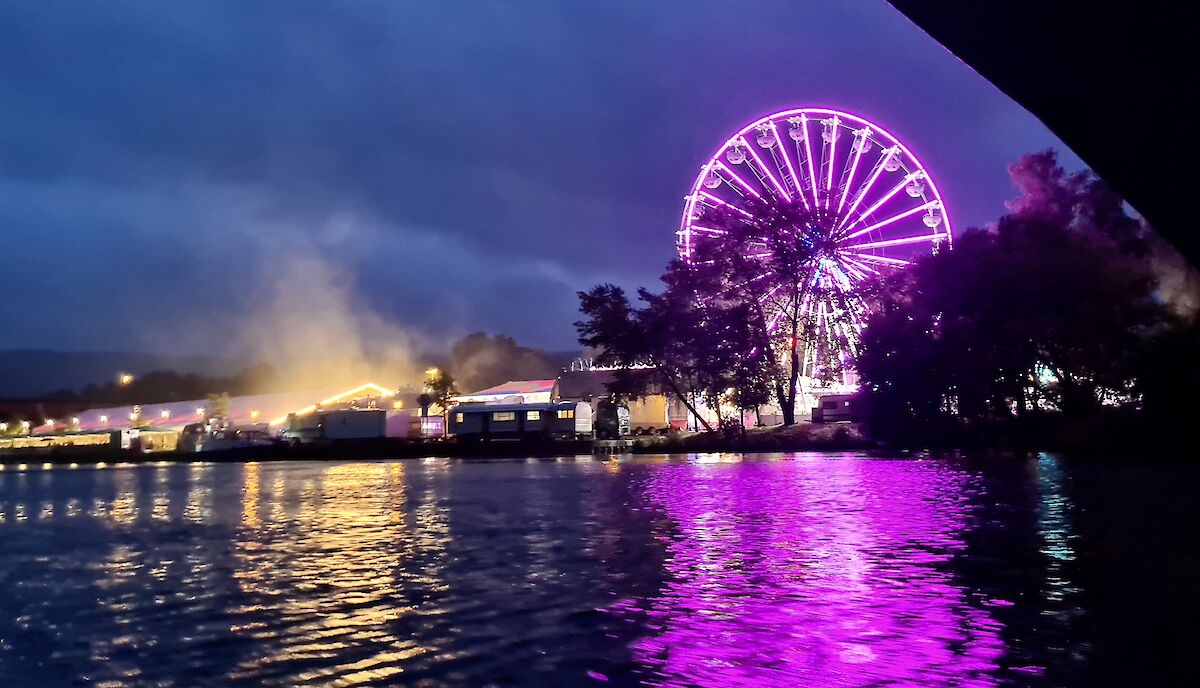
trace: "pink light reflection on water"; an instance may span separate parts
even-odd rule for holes
[[[991,686],[998,683],[992,675],[1004,650],[999,624],[982,608],[968,604],[968,592],[958,586],[944,566],[962,548],[968,508],[964,492],[971,478],[945,464],[848,458],[662,467],[647,478],[646,495],[678,528],[667,537],[667,580],[658,597],[643,604],[627,599],[623,613],[642,615],[653,633],[632,643],[633,656],[648,670],[647,682],[660,686],[864,686],[868,685]]]

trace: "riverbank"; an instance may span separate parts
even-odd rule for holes
[[[490,458],[518,455],[535,458],[591,453],[591,441],[501,441],[485,443],[429,442],[401,442],[394,440],[382,439],[374,441],[343,442],[334,444],[282,445],[248,447],[206,452],[169,452],[139,453],[115,451],[110,448],[58,448],[54,451],[12,453],[0,455],[0,466],[92,464],[175,462],[234,462],[257,461],[393,459],[443,457],[452,458]]]
[[[718,431],[685,434],[681,433],[658,437],[640,438],[635,442],[634,453],[671,453],[733,451],[766,452],[787,451],[832,451],[874,449],[880,447],[879,443],[869,438],[861,424],[840,423],[832,424],[799,423],[791,426],[776,426],[746,429],[744,433],[723,433]]]

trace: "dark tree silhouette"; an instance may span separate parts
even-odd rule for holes
[[[874,428],[886,436],[929,436],[949,431],[947,426],[1010,422],[1031,414],[1055,413],[1067,421],[1096,415],[1103,407],[1137,407],[1142,399],[1137,370],[1151,338],[1163,332],[1168,316],[1155,294],[1155,281],[1147,259],[1146,227],[1128,215],[1112,192],[1088,171],[1066,176],[1050,152],[1024,157],[1009,169],[1020,194],[994,228],[969,230],[958,238],[954,250],[926,258],[889,280],[866,330],[858,368],[867,392]]]

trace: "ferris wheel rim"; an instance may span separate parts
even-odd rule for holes
[[[782,143],[776,122],[792,117],[812,115],[843,118],[835,124],[855,130],[844,122],[851,121],[869,129],[873,134],[882,135],[907,158],[913,162],[915,169],[910,175],[917,174],[928,185],[930,194],[936,202],[943,224],[940,234],[934,241],[944,241],[947,248],[953,249],[953,229],[951,217],[940,190],[921,159],[889,130],[859,115],[835,108],[825,107],[800,107],[778,111],[750,121],[716,148],[703,164],[691,187],[691,191],[686,198],[678,235],[684,242],[678,253],[686,260],[690,255],[693,215],[699,195],[710,196],[702,189],[705,178],[712,172],[714,164],[728,170],[721,157],[733,145],[743,145],[757,160],[759,153],[745,136],[763,125],[771,125],[777,142]],[[760,165],[789,202],[794,202],[771,174],[770,168],[759,160]],[[807,160],[809,168],[809,177],[815,188],[816,181],[813,172],[811,150]],[[805,199],[805,191],[799,188],[801,180],[792,170],[799,198]],[[782,156],[791,169],[791,160],[785,152]],[[744,186],[744,181],[729,169],[729,171]],[[843,199],[849,192],[848,188],[842,192]],[[833,168],[831,163],[829,173],[832,179]],[[758,196],[757,192],[747,187],[752,194]]]

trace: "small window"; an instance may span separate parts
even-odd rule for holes
[[[574,418],[574,409],[561,409],[557,411],[557,417],[560,419],[570,419]]]
[[[529,421],[540,421],[540,411],[536,410],[526,411],[526,419]]]
[[[455,422],[458,423],[463,423],[464,421],[464,414],[460,412],[455,414]]]
[[[492,412],[492,420],[496,422],[514,421],[516,418],[515,412]]]

